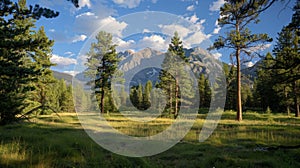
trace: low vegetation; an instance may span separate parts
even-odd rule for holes
[[[205,118],[206,114],[200,114],[194,125],[190,131],[182,141],[167,151],[154,156],[141,158],[133,158],[121,156],[112,153],[102,148],[93,141],[89,137],[84,131],[79,122],[75,113],[63,113],[59,115],[42,115],[28,122],[0,127],[0,167],[188,167],[296,167],[300,167],[300,161],[299,157],[300,151],[297,147],[300,143],[300,119],[280,114],[264,114],[253,112],[245,112],[243,122],[237,122],[234,120],[235,112],[227,111],[222,115],[222,119],[213,134],[203,143],[198,143],[198,136]],[[135,122],[127,120],[123,116],[111,114],[105,118],[114,126],[125,134],[137,136],[144,136],[150,131],[154,134],[161,131],[174,121],[171,119],[158,119],[152,122],[151,129],[144,129],[142,125]]]

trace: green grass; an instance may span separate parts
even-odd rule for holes
[[[235,116],[234,112],[227,111],[222,115],[222,119],[213,134],[203,143],[198,143],[198,137],[206,116],[205,114],[200,114],[197,119],[192,128],[182,141],[167,151],[160,154],[149,157],[139,158],[133,158],[121,156],[112,153],[102,148],[89,138],[89,137],[82,128],[77,118],[76,114],[68,113],[60,114],[60,117],[53,115],[46,115],[31,119],[31,122],[26,122],[19,124],[14,124],[0,127],[0,167],[112,167],[218,167],[300,167],[300,149],[291,149],[263,150],[267,147],[273,147],[281,145],[292,146],[300,144],[300,119],[279,114],[262,114],[254,112],[245,112],[243,122],[238,122],[234,120]],[[160,118],[147,123],[129,121],[122,116],[112,114],[106,117],[112,126],[126,134],[137,136],[144,136],[153,135],[162,131],[172,124],[173,120]]]

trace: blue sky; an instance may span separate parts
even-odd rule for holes
[[[44,7],[50,8],[60,12],[59,17],[52,19],[42,19],[37,22],[37,27],[44,26],[47,34],[49,38],[55,40],[53,51],[52,61],[58,65],[52,69],[63,72],[74,74],[74,67],[84,62],[86,53],[93,38],[93,33],[104,30],[114,34],[114,42],[119,45],[117,49],[121,51],[129,49],[137,51],[146,47],[150,47],[159,50],[164,50],[167,46],[174,31],[178,31],[184,42],[185,47],[189,48],[199,46],[204,48],[210,45],[219,35],[223,35],[229,29],[220,27],[215,23],[219,16],[219,7],[225,2],[222,0],[131,0],[79,0],[80,8],[75,8],[71,3],[64,0],[27,0],[28,4],[33,4],[37,3]],[[275,3],[272,7],[260,15],[261,22],[256,25],[250,25],[250,29],[255,33],[267,33],[275,40],[278,33],[282,27],[290,22],[292,14],[292,8],[296,0],[291,0],[287,5],[287,1]],[[213,51],[213,55],[222,61],[229,63],[229,57],[230,51],[226,50]],[[265,50],[259,51],[262,53],[272,51],[275,41],[265,46]],[[259,59],[257,58],[246,64],[250,66]]]

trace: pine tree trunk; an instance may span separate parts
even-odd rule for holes
[[[300,114],[299,109],[298,97],[297,86],[297,82],[296,80],[293,84],[294,95],[294,99],[295,111],[295,117],[299,117],[299,112]]]
[[[238,48],[236,52],[237,68],[237,82],[236,80],[237,88],[237,114],[236,118],[238,121],[242,121],[242,109],[241,92],[241,79],[240,62],[240,49]]]
[[[173,109],[172,103],[173,105],[172,100],[173,102],[172,95],[172,84],[168,85],[170,86],[169,89],[169,103],[170,109],[169,114],[171,117]]]
[[[100,105],[101,113],[104,113],[104,100],[105,94],[104,96],[105,93],[103,89],[102,90],[100,102]]]
[[[178,87],[179,83],[178,85],[178,79],[176,79],[175,88],[175,108],[174,119],[176,119],[178,115],[178,103],[179,103],[178,99],[179,85]]]
[[[240,58],[240,48],[239,44],[236,45],[238,45],[236,49],[236,53],[237,69],[237,94],[237,114],[236,118],[238,121],[242,121],[242,109],[241,92],[241,70],[240,63],[241,65]],[[237,38],[237,43],[239,43],[239,41],[238,40],[242,40],[240,38],[240,29],[239,24],[240,24],[238,20],[237,19],[236,26],[235,24]]]
[[[288,91],[286,90],[286,86],[284,86],[284,93],[286,101],[288,98]],[[286,108],[287,112],[287,115],[290,116],[290,107],[288,104]]]

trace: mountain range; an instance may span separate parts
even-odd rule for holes
[[[144,85],[150,79],[154,85],[158,81],[158,77],[161,70],[161,63],[163,62],[165,53],[151,49],[152,48],[146,48],[137,52],[129,50],[123,52],[119,52],[118,56],[120,60],[118,68],[120,71],[124,72],[124,77],[130,86],[137,85],[140,83]],[[200,48],[194,48],[190,49],[184,49],[187,59],[188,57],[189,63],[191,68],[194,72],[207,74],[209,73],[209,69],[206,64],[204,59],[208,52]],[[246,68],[242,70],[244,81],[249,84],[252,84],[254,79],[256,75],[257,68],[259,67],[261,60],[254,65],[254,66]],[[54,72],[54,76],[59,79],[66,79],[67,83],[71,83],[73,76],[59,72]],[[90,80],[84,76],[83,71],[75,76],[75,80],[76,79],[84,83]]]

